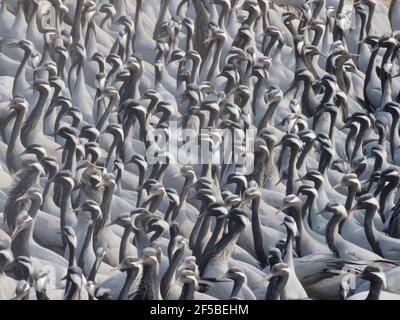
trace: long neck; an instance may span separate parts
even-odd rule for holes
[[[71,141],[68,145],[67,150],[68,150],[66,159],[65,161],[64,170],[67,170],[73,174],[71,175],[74,175],[76,171],[76,144],[72,142]]]
[[[218,67],[220,63],[221,52],[223,47],[224,42],[221,40],[217,40],[213,60],[211,67],[208,72],[206,80],[209,81],[211,81],[214,75],[215,70],[218,70]]]
[[[156,40],[158,39],[160,30],[159,31],[162,22],[166,19],[165,18],[167,11],[169,3],[169,0],[162,0],[162,5],[158,19],[154,30],[153,39]]]
[[[93,281],[95,284],[96,280],[96,276],[101,263],[103,259],[103,257],[98,257],[100,256],[96,257],[95,262],[94,262],[91,270],[87,278],[87,281]]]
[[[127,254],[127,249],[129,241],[129,237],[132,231],[131,227],[130,226],[126,226],[124,229],[124,232],[121,238],[119,253],[119,262],[121,263],[123,259]]]
[[[135,298],[137,300],[158,300],[158,266],[154,265],[143,265],[143,275],[139,285],[138,292]]]
[[[384,158],[379,156],[375,156],[374,166],[373,168],[373,172],[377,171],[381,171],[383,162],[384,162]]]
[[[78,266],[82,268],[83,268],[83,266],[85,255],[86,255],[88,250],[93,250],[92,242],[95,224],[93,222],[88,225],[87,232],[85,236],[83,245],[79,254],[78,261]]]
[[[31,31],[32,32],[37,33],[35,34],[40,35],[37,24],[37,12],[39,8],[39,6],[33,2],[31,4],[31,14],[29,20],[28,28],[27,32]],[[37,48],[38,50],[42,50],[42,48]]]
[[[301,249],[301,244],[303,240],[303,232],[307,232],[306,231],[304,227],[302,217],[301,208],[297,206],[294,206],[287,209],[289,215],[293,217],[296,223],[299,235],[296,238],[296,251],[297,255],[301,257],[302,256]]]
[[[204,210],[205,204],[201,204],[203,205],[200,208],[199,217],[197,219],[194,225],[190,234],[189,241],[189,247],[193,250],[196,244],[196,242],[199,232],[200,228],[202,225],[204,218],[205,217],[200,217],[200,215],[204,213]]]
[[[77,0],[76,10],[75,11],[74,20],[71,31],[71,36],[73,40],[74,45],[83,39],[81,39],[82,35],[82,28],[81,23],[82,17],[82,13],[84,2],[84,0]]]
[[[385,72],[382,72],[381,78],[382,92],[381,103],[381,107],[383,107],[389,102],[393,101],[392,96],[392,80],[391,75]]]
[[[339,254],[335,246],[335,243],[338,236],[338,226],[340,222],[344,219],[340,216],[336,215],[334,215],[328,223],[326,229],[326,238],[328,246],[332,252],[333,252],[338,256],[340,255]]]
[[[394,17],[393,13],[394,7],[395,9],[397,5],[398,7],[398,0],[392,0],[389,8],[388,15],[391,25],[393,30],[395,30],[395,26],[392,25],[392,22]]]
[[[370,32],[372,25],[372,20],[374,15],[376,4],[370,2],[369,6],[369,12],[367,21],[366,26],[366,34],[370,34]],[[397,0],[392,0],[392,2],[395,2]]]
[[[194,49],[200,53],[203,58],[204,56],[204,48],[203,44],[207,37],[208,33],[208,13],[205,7],[203,0],[198,0],[200,1],[193,1],[194,6],[196,15],[195,23],[194,42]]]
[[[26,69],[27,63],[31,55],[31,54],[30,50],[25,50],[24,56],[17,70],[14,81],[13,88],[13,96],[15,96],[19,94],[27,94],[24,92],[17,92],[17,83],[18,83],[25,80]]]
[[[46,291],[41,292],[37,291],[36,290],[36,295],[38,300],[50,300],[46,293]]]
[[[66,286],[66,291],[65,295],[64,300],[79,300],[80,296],[79,290],[80,292],[80,287],[71,281],[69,281],[69,285]]]
[[[235,281],[234,279],[234,283],[230,296],[231,298],[236,297],[238,297],[241,289],[244,283],[244,280],[242,279],[236,279]]]
[[[263,267],[267,265],[268,265],[268,259],[265,253],[264,247],[263,244],[263,235],[261,227],[261,224],[258,211],[259,209],[260,197],[255,197],[257,198],[253,199],[252,206],[252,218],[251,218],[253,238],[257,259],[259,260]]]
[[[142,5],[142,0],[136,0],[135,18],[134,23],[134,29],[135,31],[132,40],[132,48],[135,53],[135,42],[137,33],[137,29],[140,17],[140,13]]]
[[[372,75],[375,71],[374,72],[375,63],[375,59],[377,56],[379,52],[378,48],[377,50],[376,48],[372,53],[370,57],[369,62],[367,69],[364,83],[363,92],[364,99],[369,105],[370,103],[370,101],[368,97],[368,85],[371,80]],[[378,106],[373,106],[376,107],[380,107]]]
[[[356,138],[356,140],[354,148],[351,156],[351,160],[354,160],[355,157],[362,144],[362,143],[366,129],[367,129],[365,124],[362,123],[360,127],[360,129]]]
[[[265,91],[263,90],[266,84],[266,83],[265,79],[261,78],[259,78],[255,84],[254,87],[252,103],[252,110],[253,116],[255,115],[257,111],[257,107],[260,102],[259,96],[259,92],[260,93]]]
[[[211,221],[209,216],[205,216],[203,220],[197,236],[196,243],[193,250],[193,254],[198,260],[203,253],[203,252],[206,245],[206,236],[208,233],[210,229]]]
[[[323,35],[323,30],[321,28],[317,28],[316,30],[315,28],[315,35],[312,42],[312,45],[318,47],[320,43],[320,41]]]
[[[215,227],[209,240],[204,250],[206,251],[207,250],[213,246],[222,236],[224,231],[225,224],[225,220],[221,218],[218,218],[216,222]]]
[[[345,207],[347,211],[350,211],[351,207],[352,209],[352,204],[357,192],[357,187],[355,186],[350,186],[348,189],[348,194],[346,200]]]
[[[314,112],[312,104],[315,99],[315,95],[313,90],[311,86],[311,79],[308,78],[304,80],[304,88],[302,96],[302,112],[308,117],[312,116]]]
[[[114,193],[115,186],[114,182],[111,186],[107,186],[105,187],[103,196],[102,201],[100,207],[102,211],[103,217],[103,219],[100,228],[101,228],[106,224],[111,222],[110,219],[110,211],[112,198]]]
[[[87,52],[87,56],[89,57],[93,56],[94,53],[96,53],[97,49],[96,33],[95,24],[93,21],[89,21],[88,26],[86,33],[85,42],[85,47]]]
[[[352,127],[350,130],[350,131],[346,137],[345,144],[345,149],[347,158],[350,159],[351,155],[351,142],[354,137],[357,133],[357,129],[356,127]]]
[[[314,66],[315,62],[315,55],[309,54],[305,54],[304,57],[305,63],[306,63],[308,68],[315,78],[319,78],[319,75]]]
[[[324,175],[327,168],[332,158],[332,155],[328,152],[325,150],[323,150],[321,154],[320,163],[319,161],[318,171],[322,174]]]
[[[118,300],[127,300],[130,289],[133,283],[136,278],[138,273],[138,269],[136,267],[135,269],[131,269],[127,270],[127,274],[125,282],[118,297]]]
[[[183,249],[178,249],[174,254],[167,269],[164,274],[161,280],[160,288],[161,292],[161,295],[163,299],[167,299],[169,295],[172,285],[173,287],[174,278],[176,271],[180,263],[184,253],[184,249],[182,248]]]
[[[193,181],[193,179],[188,177],[185,180],[184,187],[183,185],[182,191],[180,195],[180,200],[179,204],[174,211],[172,215],[172,220],[176,219],[177,215],[178,215],[180,210],[183,206],[183,205],[186,201],[186,198],[190,188]]]
[[[400,119],[397,115],[393,115],[395,116],[392,116],[392,125],[390,129],[390,148],[392,159],[393,164],[394,162],[394,158],[396,149],[400,146],[400,142],[399,131],[400,123],[399,119]]]
[[[360,43],[359,42],[357,54],[360,54],[361,49],[362,45],[362,42],[361,42],[365,37],[366,16],[362,15],[361,16],[361,23],[359,39]]]
[[[292,148],[290,156],[288,172],[287,181],[286,195],[289,195],[293,193],[294,187],[294,176],[296,168],[295,166],[297,154],[297,151],[293,149]]]
[[[74,215],[72,207],[71,193],[71,189],[67,187],[63,188],[62,196],[60,204],[60,223],[61,229],[66,226],[67,223],[67,219],[73,215]]]
[[[383,283],[381,280],[375,279],[372,281],[371,279],[370,284],[370,286],[369,293],[366,299],[367,300],[379,300],[379,297],[381,292],[383,288]]]
[[[31,231],[32,227],[31,226],[19,232],[17,236],[14,239],[11,244],[11,248],[12,252],[15,257],[20,256],[32,257],[31,256],[30,243]]]
[[[150,242],[143,228],[141,227],[138,229],[134,229],[135,238],[134,236],[135,245],[139,251],[147,247],[151,246]]]
[[[284,262],[290,267],[294,267],[293,254],[293,236],[294,238],[293,231],[292,233],[289,229],[287,232],[287,238],[285,246],[285,251]]]
[[[306,144],[298,159],[296,164],[296,168],[299,169],[303,166],[304,162],[307,157],[308,154],[311,150],[313,146],[313,142],[308,142],[310,143],[306,143]]]
[[[258,127],[258,131],[259,131],[269,125],[273,126],[274,124],[275,113],[280,101],[281,100],[279,100],[271,103],[265,114]]]
[[[179,298],[179,300],[194,300],[194,291],[195,293],[194,283],[190,282],[191,283],[185,283],[182,288],[181,294]]]
[[[33,135],[43,135],[43,117],[46,104],[49,94],[49,90],[40,91],[40,95],[37,103],[34,109],[28,118],[21,131],[21,138],[23,138],[23,143],[26,144],[27,138]]]
[[[33,220],[33,225],[34,225],[36,218],[38,212],[41,204],[41,202],[37,200],[32,200],[31,203],[28,213],[32,218]],[[32,230],[33,232],[33,227]]]
[[[324,1],[320,1],[315,3],[315,6],[313,14],[312,19],[317,19],[321,11],[325,4],[325,2]]]
[[[223,238],[212,248],[203,254],[199,263],[199,269],[200,275],[203,275],[206,268],[211,260],[215,259],[217,261],[221,264],[225,263],[230,257],[233,253],[234,247],[240,235],[241,229],[235,227],[231,229],[229,233],[224,234]]]
[[[390,204],[392,200],[393,202],[392,195],[394,190],[395,190],[398,185],[399,181],[396,179],[396,180],[388,182],[382,189],[382,190],[379,201],[380,206],[379,211],[379,213],[382,219],[383,224],[384,223],[386,222],[385,211],[386,207],[390,207]]]
[[[20,134],[22,125],[25,115],[25,111],[21,111],[20,113],[18,110],[17,114],[12,131],[7,150],[6,158],[7,164],[7,166],[11,172],[13,172],[17,170],[14,160],[15,153],[18,152],[16,149],[17,144],[22,147],[20,139]]]
[[[305,202],[302,207],[302,220],[307,220],[309,216],[313,201],[313,200],[312,196],[307,196],[307,198]]]
[[[171,201],[165,213],[164,220],[169,223],[171,222],[171,215],[173,211],[177,206],[176,207],[176,203],[172,202]]]
[[[266,300],[279,300],[280,296],[281,296],[282,292],[285,287],[288,280],[288,276],[280,276],[276,278],[278,278],[278,281],[274,282],[270,281],[270,285],[268,287],[266,294]],[[275,284],[271,286],[271,282]]]
[[[111,112],[116,102],[116,98],[114,97],[112,97],[109,102],[108,106],[104,112],[102,116],[96,125],[96,128],[100,131],[102,130],[105,123],[107,119],[108,119]]]
[[[41,208],[42,209],[43,209],[44,203],[48,201],[49,199],[53,199],[54,195],[54,183],[52,180],[54,177],[57,171],[56,170],[52,170],[49,175],[48,179],[44,188],[42,196],[43,198],[43,202]]]
[[[373,219],[376,211],[376,208],[370,207],[366,209],[364,221],[364,227],[366,235],[368,241],[375,253],[381,256],[383,256],[382,252],[380,248],[379,243],[376,239],[375,233],[376,231],[374,225]]]

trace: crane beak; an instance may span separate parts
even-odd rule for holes
[[[13,242],[14,240],[19,233],[22,229],[17,227],[18,228],[15,228],[10,237]]]
[[[217,277],[213,280],[216,282],[230,282],[231,280],[227,278],[225,277],[227,276],[220,276],[218,277]]]
[[[359,209],[357,205],[355,206],[348,211],[348,215],[349,215]]]
[[[282,177],[280,177],[280,178],[276,183],[274,186],[276,186],[280,184],[280,182],[281,184],[284,178]]]
[[[24,150],[19,154],[22,155],[27,154],[26,148],[25,150]]]
[[[275,214],[279,214],[278,213],[283,211],[284,210],[288,208],[288,205],[284,205],[280,207],[275,213]]]
[[[282,141],[279,142],[272,147],[273,148],[275,148],[282,145]]]
[[[301,29],[301,31],[305,31],[310,29],[309,25],[307,25]],[[306,3],[310,2],[311,1],[306,1]]]
[[[343,186],[342,182],[337,183],[334,187],[333,185],[333,189],[336,189],[342,186]]]
[[[207,38],[203,43],[203,45],[207,46],[212,40],[213,42],[213,38]]]
[[[43,66],[40,66],[38,67],[33,70],[34,72],[44,70],[47,68]]]
[[[380,44],[376,44],[371,50],[371,52],[378,50],[380,48],[379,45]]]
[[[96,188],[98,188],[105,185],[104,180],[101,180],[96,186]]]
[[[252,201],[251,200],[250,198],[246,198],[248,199],[244,199],[240,202],[239,207],[243,207]]]
[[[77,213],[80,209],[81,211],[82,207],[78,207],[74,209],[73,208],[72,212]]]
[[[104,226],[106,227],[111,226],[115,224],[117,224],[115,223],[119,220],[117,219],[114,220]]]
[[[112,272],[118,270],[120,270],[121,266],[121,264],[118,264],[117,266],[110,269],[109,271]]]
[[[264,279],[264,280],[269,281],[273,276],[272,272],[271,274],[270,272]]]
[[[29,199],[24,195],[21,196],[16,199],[16,202],[20,202],[21,201]]]

